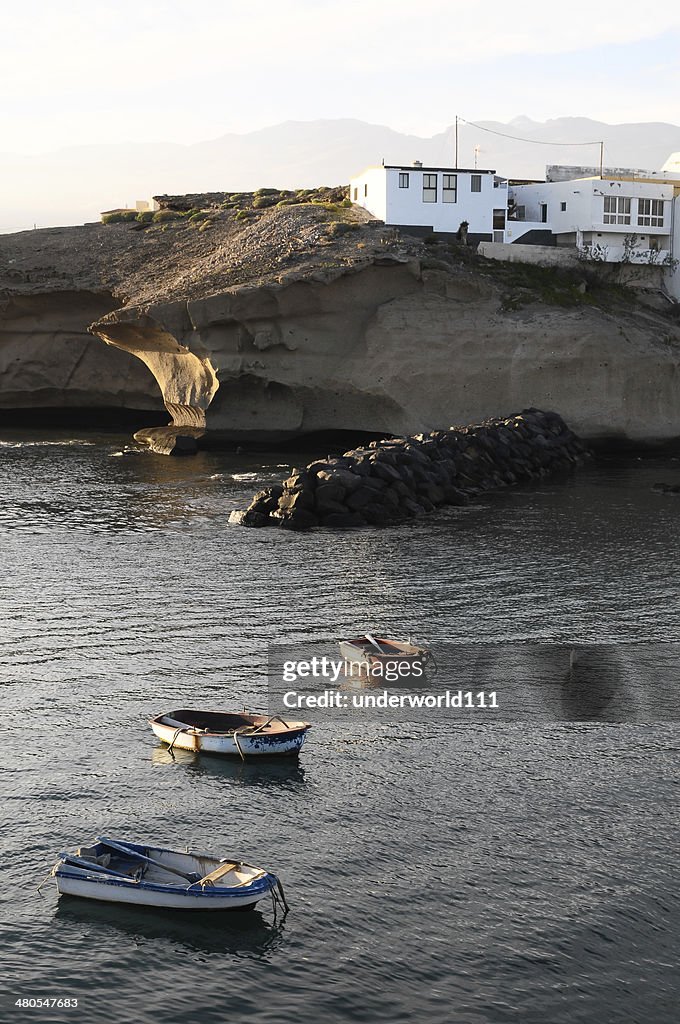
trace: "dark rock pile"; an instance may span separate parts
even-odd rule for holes
[[[463,505],[480,493],[570,470],[583,463],[588,454],[586,446],[555,413],[529,409],[511,417],[486,421],[482,424],[381,441],[347,452],[343,456],[315,461],[303,469],[295,469],[287,481],[257,493],[246,511],[231,512],[230,522],[251,527],[276,526],[300,531],[318,526],[336,528],[391,524],[448,505]]]

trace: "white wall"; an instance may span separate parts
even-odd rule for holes
[[[542,223],[544,229],[551,230],[555,233],[569,233],[591,227],[592,187],[590,180],[581,181],[549,182],[529,185],[511,186],[509,195],[514,199],[517,206],[525,206],[525,220]],[[541,204],[547,205],[547,222],[541,222]],[[561,210],[562,203],[566,204],[566,211]]]
[[[366,169],[350,180],[350,198],[352,202],[363,207],[379,219],[387,222],[387,202],[385,182],[386,178],[386,172],[384,167],[375,167]]]
[[[525,219],[531,221],[541,221],[540,205],[545,202],[548,207],[547,223],[543,225],[557,235],[594,231],[620,237],[617,244],[621,244],[620,236],[634,234],[656,237],[670,235],[672,186],[653,183],[621,181],[597,178],[512,186],[510,192],[517,205],[525,207]],[[604,198],[605,194],[631,198],[631,224],[604,224]],[[652,228],[638,225],[638,202],[639,198],[664,199],[664,226]]]
[[[665,272],[665,286],[667,291],[675,300],[680,302],[680,193],[674,197],[673,205],[671,247],[671,258],[677,262],[674,267],[672,264]]]
[[[575,249],[563,248],[553,246],[501,243],[481,241],[477,251],[481,256],[498,261],[537,265],[545,267],[557,267],[577,268],[580,264]]]
[[[495,188],[495,174],[449,169],[432,169],[406,166],[371,168],[350,180],[350,199],[390,225],[409,225],[430,228],[436,232],[457,232],[462,221],[467,221],[469,234],[493,234],[493,209],[507,210],[507,187],[504,182]],[[423,202],[423,174],[435,174],[437,181],[437,202]],[[456,174],[456,202],[443,202],[443,174]],[[481,192],[472,192],[472,174],[478,174],[481,181]],[[409,174],[408,188],[399,188],[399,173]]]

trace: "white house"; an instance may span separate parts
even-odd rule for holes
[[[136,200],[135,205],[137,212],[156,212],[160,209],[160,205],[156,199],[152,198],[148,200]]]
[[[674,186],[662,178],[658,180],[621,179],[600,176],[511,186],[509,192],[509,212],[506,236],[507,243],[545,243],[578,248],[593,258],[607,262],[637,262],[658,265],[670,259]]]
[[[462,222],[467,222],[468,238],[472,242],[484,240],[504,242],[508,193],[506,180],[497,176],[494,170],[465,169],[446,167],[425,167],[417,161],[413,164],[369,167],[350,180],[350,200],[390,226],[398,227],[415,234],[457,235]]]

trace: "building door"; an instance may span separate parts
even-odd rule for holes
[[[547,223],[548,219],[548,207],[547,203],[540,203],[540,221],[543,223]]]
[[[493,242],[504,242],[504,238],[506,218],[506,209],[493,209]]]

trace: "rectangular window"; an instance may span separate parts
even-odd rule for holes
[[[399,172],[399,188],[409,188],[409,172]]]
[[[364,186],[364,197],[367,197],[368,193],[368,187],[366,183]]]
[[[472,174],[470,179],[471,187],[471,192],[481,192],[482,188],[481,186],[482,180],[482,176],[478,174]]]
[[[567,210],[567,203],[564,201],[560,203],[560,208],[561,212],[566,212]]]
[[[457,199],[457,175],[453,174],[443,174],[442,195],[442,201],[445,203],[456,203]]]
[[[548,203],[540,203],[539,206],[540,216],[540,220],[543,224],[548,222]]]
[[[643,199],[638,199],[638,215],[637,220],[638,226],[653,227],[664,227],[664,219],[663,200]]]
[[[355,202],[358,198],[358,187],[355,187],[353,191],[353,198]]]
[[[423,173],[423,202],[434,203],[437,201],[437,175],[435,174]]]
[[[603,223],[608,224],[617,224],[630,225],[631,221],[631,198],[620,196],[604,196],[604,210]]]

